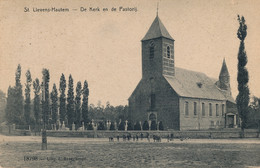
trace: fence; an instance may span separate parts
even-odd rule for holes
[[[7,135],[32,135],[32,134],[36,135],[40,135],[41,130],[42,126],[38,125],[17,125],[13,124],[11,125],[1,125],[0,128],[0,133]]]
[[[142,133],[143,137],[147,137],[147,135],[151,136],[155,135],[159,136],[163,138],[167,138],[169,136],[173,138],[190,138],[194,139],[211,138],[221,139],[230,138],[240,138],[241,136],[241,131],[229,131],[231,130],[225,131],[100,131],[102,130],[95,131],[91,130],[79,131],[58,131],[48,130],[47,132],[47,136],[60,137],[82,137],[95,138],[99,138],[118,137],[116,136],[122,137],[129,134],[133,136],[139,135],[137,136],[140,137]],[[245,138],[259,138],[259,134],[258,130],[246,130],[245,133]]]
[[[78,131],[60,130],[47,130],[47,136],[58,137],[78,137],[99,138],[103,138],[114,137],[126,135],[130,134],[134,136],[138,135],[140,137],[142,133],[144,137],[148,135],[150,136],[155,135],[161,136],[163,138],[170,136],[174,138],[194,138],[192,139],[201,138],[241,138],[241,129],[223,129],[222,130],[218,130],[188,131],[173,131],[175,130],[167,131],[148,131],[144,130],[134,131],[121,131],[99,130],[82,130]],[[7,135],[41,135],[42,126],[14,125],[0,125],[0,133]],[[244,134],[245,138],[259,138],[259,130],[255,129],[247,129]]]

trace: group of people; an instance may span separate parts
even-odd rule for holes
[[[124,136],[120,137],[118,134],[116,137],[116,138],[119,143],[120,139],[121,138],[124,140],[122,141],[131,141],[129,140],[138,141],[140,138],[141,142],[144,138],[146,138],[149,143],[150,141],[150,137],[149,133],[146,133],[145,137],[144,134],[143,133],[132,135],[129,133],[125,134],[122,135]],[[155,135],[152,136],[154,142],[161,142],[161,138],[162,140],[161,136]],[[173,137],[169,135],[168,134],[167,139],[168,142],[173,139]],[[114,141],[114,137],[112,136],[110,136],[109,139],[109,141]]]
[[[155,142],[161,142],[162,137],[158,135],[154,135],[150,136],[147,132],[145,137],[143,133],[132,135],[129,133],[127,134],[123,134],[123,136],[121,137],[123,140],[124,141],[131,141],[129,140],[133,139],[133,141],[138,141],[140,137],[141,141],[145,138],[146,138],[149,143],[150,141],[151,136],[153,140]],[[173,141],[174,139],[174,135],[172,134],[168,134],[166,138],[167,138],[167,142]],[[179,137],[180,141],[182,141],[190,139],[190,137]],[[109,139],[109,141],[114,141],[114,137],[112,136],[110,136]],[[119,143],[120,138],[119,134],[118,136],[117,134],[116,138]]]

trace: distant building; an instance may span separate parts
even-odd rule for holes
[[[142,41],[142,78],[130,97],[129,98],[129,117],[134,122],[149,120],[158,122],[161,121],[166,129],[185,130],[232,127],[236,127],[238,121],[236,105],[234,99],[232,98],[230,86],[230,77],[226,63],[224,58],[218,81],[213,79],[200,72],[196,72],[175,67],[174,56],[174,40],[162,23],[158,16],[156,17]]]

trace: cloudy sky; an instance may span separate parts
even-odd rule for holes
[[[100,99],[104,105],[108,100],[112,105],[127,104],[127,100],[141,78],[141,40],[148,30],[156,15],[157,2],[159,2],[159,17],[175,41],[175,66],[195,71],[203,72],[210,77],[218,78],[223,59],[225,58],[230,73],[233,98],[237,95],[237,84],[236,80],[237,68],[237,56],[239,45],[239,41],[236,35],[238,27],[237,14],[244,15],[248,28],[248,35],[245,42],[248,59],[248,69],[250,77],[249,85],[251,94],[260,97],[260,82],[259,78],[260,70],[260,1],[256,0],[208,0],[144,0],[140,1],[134,0],[115,1],[85,0],[58,1],[49,0],[45,1],[41,0],[29,1],[14,0],[10,1],[0,0],[0,89],[6,92],[9,85],[14,85],[14,76],[18,63],[22,65],[22,83],[24,84],[26,70],[30,69],[33,79],[42,77],[41,72],[43,68],[50,69],[50,89],[54,83],[59,84],[59,78],[63,72],[68,80],[69,73],[74,78],[74,87],[77,82],[87,80],[89,84],[90,94],[90,103],[96,104]],[[33,9],[52,8],[68,8],[71,12],[33,12]],[[125,8],[137,7],[137,11],[118,11],[121,6]],[[100,11],[88,11],[89,7],[99,7]],[[80,12],[81,7],[87,8],[87,12]],[[29,8],[31,12],[24,12],[25,7]],[[101,10],[107,8],[106,13]],[[118,9],[112,12],[113,7]]]

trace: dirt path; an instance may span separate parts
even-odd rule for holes
[[[41,136],[6,136],[0,135],[0,167],[31,167],[29,168],[45,167],[129,167],[197,167],[201,168],[206,167],[255,167],[260,166],[260,139],[196,139],[182,140],[176,139],[173,141],[169,142],[165,139],[161,142],[148,142],[146,139],[142,141],[121,141],[108,142],[108,139],[104,138],[100,139],[86,138],[64,138],[48,137],[48,150],[41,150]]]

